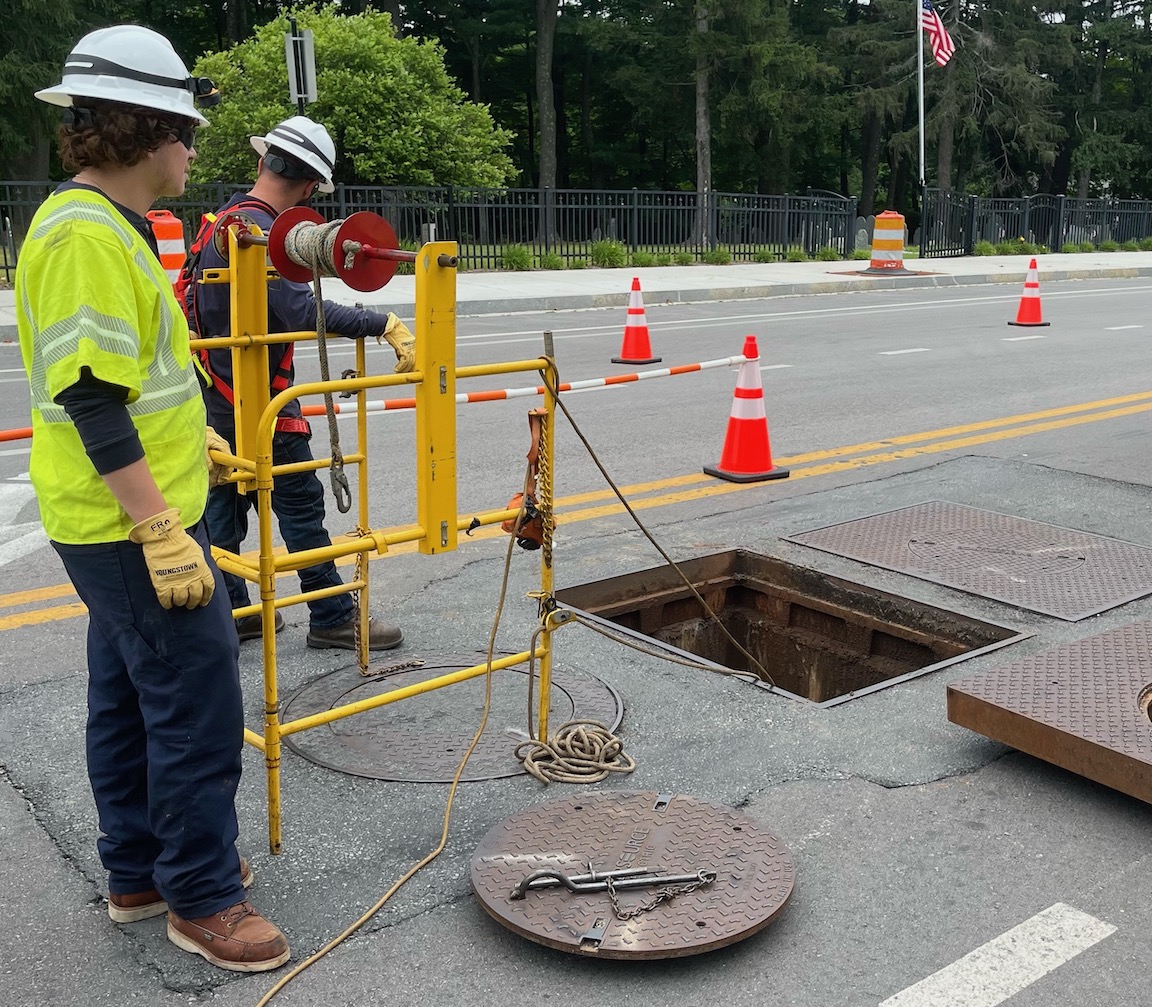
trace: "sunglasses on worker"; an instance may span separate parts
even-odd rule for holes
[[[189,123],[173,130],[170,134],[174,140],[178,140],[182,144],[190,151],[194,145],[197,129],[196,125]]]

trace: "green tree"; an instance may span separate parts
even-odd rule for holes
[[[335,5],[295,11],[298,27],[314,32],[318,100],[307,108],[308,114],[328,127],[338,147],[337,179],[350,184],[502,186],[512,174],[511,162],[504,150],[513,137],[495,125],[486,106],[470,102],[446,74],[443,49],[434,41],[396,37],[388,14],[372,11],[346,17]],[[252,37],[226,51],[208,54],[197,62],[195,72],[215,79],[223,101],[208,114],[213,126],[201,138],[192,174],[195,181],[246,179],[254,172],[254,155],[247,138],[262,133],[295,111],[289,101],[284,45],[289,13],[284,13],[256,30]]]

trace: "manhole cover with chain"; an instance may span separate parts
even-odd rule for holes
[[[524,810],[489,830],[472,859],[471,882],[483,908],[502,925],[534,942],[571,953],[618,959],[653,959],[690,956],[735,943],[764,929],[788,903],[794,885],[794,864],[788,848],[754,820],[729,807],[687,796],[635,791],[591,792]]]
[[[283,742],[291,751],[321,766],[354,775],[398,782],[450,782],[479,724],[484,706],[484,676],[480,676],[357,714],[286,737]],[[284,723],[484,663],[484,653],[466,653],[381,662],[369,666],[369,676],[361,676],[355,667],[340,669],[317,678],[294,693],[283,705],[280,718]],[[461,780],[474,781],[513,776],[525,771],[513,752],[526,735],[528,721],[529,679],[526,667],[492,672],[492,707],[487,725]],[[550,713],[550,731],[571,719],[595,720],[615,731],[623,716],[623,703],[615,690],[591,674],[553,667]]]

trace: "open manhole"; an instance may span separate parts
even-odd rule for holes
[[[669,566],[654,568],[556,591],[556,600],[635,636],[658,641],[665,647],[726,668],[760,677],[746,657],[732,643],[724,629],[763,666],[773,682],[757,681],[760,686],[829,707],[1018,641],[1028,634],[840,579],[792,563],[743,550],[731,550],[680,563],[680,568],[718,616],[725,629],[709,618],[681,578]]]

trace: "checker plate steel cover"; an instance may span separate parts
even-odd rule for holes
[[[323,767],[368,778],[402,782],[450,783],[483,713],[484,679],[482,675],[284,737],[284,745],[297,754]],[[280,720],[287,722],[485,663],[484,653],[426,655],[420,668],[401,658],[369,665],[369,676],[361,676],[355,666],[327,673],[300,688],[284,703]],[[509,732],[511,727],[525,732],[528,713],[528,677],[526,669],[516,667],[492,672],[492,706],[487,725],[461,779],[468,782],[513,776],[526,772],[513,752],[523,738]],[[597,720],[615,731],[623,717],[623,703],[613,688],[589,673],[553,667],[549,722],[553,728],[571,719]]]
[[[1152,549],[1111,538],[943,501],[928,502],[803,532],[786,540],[1068,621],[1079,620],[1152,593]]]
[[[774,920],[790,899],[794,882],[794,861],[783,843],[752,819],[731,807],[686,796],[614,790],[586,793],[524,810],[491,829],[481,842],[471,863],[471,884],[485,910],[501,924],[532,941],[567,952],[604,958],[651,959],[689,956],[726,946],[755,934]],[[549,867],[569,875],[587,873],[589,862],[596,871],[645,866],[664,874],[692,874],[701,869],[717,872],[712,883],[678,895],[626,921],[616,918],[607,891],[575,893],[561,887],[530,889],[522,900],[512,900],[509,893],[531,872]],[[650,903],[658,888],[646,887],[617,892],[623,910]]]
[[[1005,744],[1152,804],[1152,726],[1146,712],[1152,690],[1152,621],[1141,621],[1069,643],[947,685],[948,720]]]

